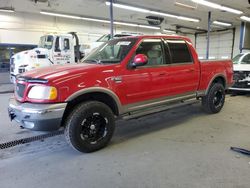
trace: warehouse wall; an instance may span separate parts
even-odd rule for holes
[[[80,39],[80,43],[88,43],[96,40],[103,34],[109,33],[109,24],[104,24],[84,21],[82,20],[77,20],[61,18],[57,18],[38,14],[26,13],[20,13],[0,13],[0,43],[27,44],[37,44],[40,36],[49,32],[61,32],[63,33],[71,31],[76,31],[78,34]],[[223,33],[215,33],[211,35],[210,54],[211,57],[219,58],[224,57],[231,57],[232,33],[228,32]],[[139,28],[120,26],[115,26],[115,33],[126,32],[137,32],[147,34],[155,34],[160,31]],[[199,56],[205,58],[206,50],[206,35],[197,37],[197,50]],[[236,27],[235,45],[233,51],[235,55],[239,53],[239,46],[240,26]],[[189,35],[189,36],[194,43],[194,35]]]
[[[210,51],[209,55],[210,59],[226,59],[231,58],[233,41],[233,32],[234,31],[230,30],[229,31],[221,32],[211,33],[210,40]],[[196,47],[197,52],[200,59],[205,59],[206,57],[207,43],[207,38],[206,34],[202,34],[204,35],[199,35],[197,36]],[[240,53],[239,47],[240,37],[240,25],[236,27],[235,35],[233,52],[233,56],[238,55],[236,54]],[[195,43],[195,39],[194,35],[188,35],[188,36],[192,41],[194,45]]]
[[[40,36],[49,32],[61,32],[63,33],[71,31],[76,31],[78,34],[80,39],[80,43],[85,43],[89,42],[94,41],[104,34],[109,33],[109,24],[105,24],[99,23],[89,22],[81,20],[77,20],[61,18],[57,18],[38,14],[24,13],[14,13],[4,14],[0,13],[0,43],[30,44],[37,44]],[[155,30],[138,28],[121,26],[115,26],[115,33],[126,32],[138,32],[148,34],[154,34]]]

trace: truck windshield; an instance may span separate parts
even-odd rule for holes
[[[108,42],[106,41],[110,40],[110,35],[108,34],[109,35],[104,35],[99,38],[96,42]]]
[[[87,56],[83,61],[89,63],[119,63],[126,57],[128,53],[134,45],[136,43],[137,39],[135,38],[123,38],[121,39],[117,39],[111,40],[105,43],[99,47]]]
[[[240,62],[241,64],[240,59],[244,54],[240,54],[236,55],[232,60],[234,65],[235,64],[240,64]]]
[[[52,35],[48,35],[46,36],[42,36],[40,39],[38,47],[41,48],[51,49],[53,45],[53,36]]]

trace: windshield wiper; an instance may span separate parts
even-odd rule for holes
[[[83,60],[85,61],[94,62],[98,64],[103,64],[103,62],[101,60],[97,59],[86,59],[88,60]]]

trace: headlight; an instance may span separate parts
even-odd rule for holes
[[[45,100],[55,100],[57,97],[57,89],[55,87],[47,86],[33,86],[29,92],[28,94],[28,98],[32,99]]]

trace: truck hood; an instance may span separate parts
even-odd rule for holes
[[[233,67],[234,71],[250,71],[250,64],[234,64]]]
[[[19,52],[12,56],[17,59],[17,60],[21,58],[21,56],[30,56],[28,57],[32,56],[43,55],[47,55],[49,53],[48,50],[49,49],[41,48],[35,48],[33,49]]]
[[[60,65],[54,65],[49,67],[41,68],[26,72],[20,75],[21,77],[25,77],[37,79],[42,79],[50,81],[54,81],[58,79],[65,78],[65,79],[68,78],[73,77],[80,76],[87,73],[88,72],[104,65],[93,64],[81,63],[82,64]]]

